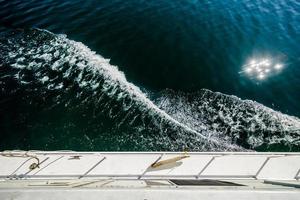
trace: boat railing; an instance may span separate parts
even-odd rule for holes
[[[103,164],[105,160],[110,159],[110,155],[119,155],[121,156],[125,153],[116,152],[112,153],[108,152],[89,153],[67,152],[35,152],[36,156],[34,157],[31,155],[22,163],[9,175],[1,175],[0,178],[13,179],[29,179],[36,178],[40,179],[55,178],[76,178],[80,179],[85,178],[101,178],[136,179],[205,179],[259,179],[259,175],[271,159],[281,157],[295,156],[299,156],[299,154],[283,154],[277,153],[273,154],[265,153],[261,154],[251,153],[253,154],[245,153],[189,153],[192,155],[208,155],[212,156],[196,174],[185,174],[183,173],[179,175],[177,174],[148,174],[149,170],[152,164],[162,160],[164,155],[175,156],[181,155],[181,153],[175,153],[171,152],[161,153],[157,152],[147,153],[132,153],[126,152],[126,154],[136,155],[145,154],[145,156],[151,154],[158,155],[151,163],[148,163],[148,167],[141,173],[137,174],[132,173],[124,174],[115,174],[111,173],[101,174],[102,173],[95,174],[91,174],[95,168]],[[209,175],[204,173],[220,157],[228,156],[231,155],[262,155],[266,158],[258,168],[256,172],[252,174],[222,174],[222,171],[218,174]],[[38,174],[42,171],[57,163],[60,160],[66,156],[71,156],[69,155],[73,155],[72,159],[79,159],[83,156],[96,155],[100,156],[98,162],[91,164],[91,166],[81,174]],[[19,169],[23,167],[25,163],[29,162],[32,158],[38,158],[39,155],[44,155],[49,156],[38,162],[39,169],[34,168],[30,169],[25,173],[19,174],[17,173]],[[44,166],[42,166],[50,157],[52,155],[60,155],[59,157],[50,162]],[[295,180],[299,180],[300,172],[300,167],[294,177]],[[13,152],[9,155],[13,156]],[[18,156],[20,153],[18,150]],[[34,173],[30,173],[34,171]]]

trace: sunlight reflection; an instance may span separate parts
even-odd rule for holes
[[[259,80],[263,80],[279,72],[285,66],[281,63],[279,63],[275,60],[273,60],[269,58],[265,58],[261,59],[251,59],[248,63],[243,66],[243,70],[242,73],[245,73],[248,77],[253,78]]]

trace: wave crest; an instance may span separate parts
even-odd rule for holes
[[[213,92],[207,89],[203,89],[194,93],[175,92],[171,90],[166,90],[162,92],[160,97],[156,99],[156,104],[174,118],[180,122],[187,125],[195,130],[206,128],[208,131],[205,133],[213,134],[219,138],[223,138],[228,141],[248,148],[260,150],[299,150],[300,144],[300,121],[297,117],[289,116],[273,110],[254,101],[248,100],[242,100],[235,96],[227,95],[217,92]]]
[[[47,149],[52,148],[56,149],[60,140],[65,140],[67,146],[63,148],[90,150],[163,150],[181,151],[185,149],[203,151],[244,151],[248,148],[258,148],[265,144],[282,143],[299,147],[299,119],[281,114],[251,101],[243,101],[238,98],[204,90],[198,93],[184,94],[167,90],[153,103],[138,87],[127,81],[125,75],[115,66],[109,64],[109,60],[98,55],[83,44],[69,39],[64,35],[56,35],[44,30],[32,29],[21,31],[9,31],[1,37],[0,50],[1,55],[0,62],[1,69],[0,81],[2,101],[0,109],[17,109],[16,114],[19,121],[28,130],[27,142],[23,148],[41,147]],[[40,137],[38,144],[33,144],[32,137]],[[10,102],[17,102],[13,107]],[[3,136],[0,141],[7,141]],[[46,130],[47,134],[42,134]]]

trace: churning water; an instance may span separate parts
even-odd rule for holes
[[[0,149],[31,149],[54,150],[61,149],[84,150],[157,150],[242,151],[250,150],[269,151],[300,151],[299,92],[300,90],[299,49],[299,14],[300,4],[296,1],[234,1],[230,3],[226,1],[143,1],[139,0],[127,1],[54,1],[26,1],[13,0],[0,2],[0,87]]]

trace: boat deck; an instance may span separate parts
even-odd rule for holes
[[[211,194],[217,199],[288,199],[299,199],[300,191],[300,153],[260,153],[250,152],[240,153],[192,152],[187,154],[178,152],[83,152],[61,151],[50,152],[34,151],[27,152],[19,151],[1,152],[0,159],[0,199],[38,199],[41,195],[47,199],[59,199],[66,196],[73,199],[86,199],[86,194],[90,200],[99,199],[99,195],[104,199],[161,199],[170,197],[177,199],[187,198],[192,199],[211,199]],[[21,195],[14,196],[17,193]]]
[[[300,153],[202,153],[196,152],[188,153],[189,157],[154,168],[150,166],[154,163],[183,155],[183,153],[166,152],[162,153],[158,152],[138,152],[134,153],[128,152],[66,152],[29,152],[25,155],[26,152],[15,152],[5,152],[4,156],[0,156],[0,179],[7,179],[12,178],[19,179],[24,179],[45,178],[49,179],[66,178],[73,178],[77,179],[86,178],[151,179],[168,179],[172,178],[189,179],[247,179],[270,180],[298,180],[300,177]],[[36,161],[36,157],[40,161],[39,166],[34,169],[30,169],[30,165]],[[13,155],[24,155],[24,157],[19,157]]]

